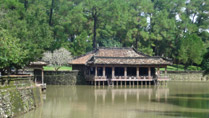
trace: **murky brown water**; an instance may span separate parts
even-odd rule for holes
[[[20,117],[21,118],[185,118],[190,117],[205,118],[209,117],[209,82],[169,82],[167,87],[159,86],[144,87],[139,86],[129,87],[130,86],[125,87],[107,86],[96,87],[87,85],[85,86],[47,86],[47,90],[44,102],[42,106]]]

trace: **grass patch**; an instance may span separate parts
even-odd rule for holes
[[[66,66],[62,66],[61,69],[60,67],[58,71],[71,71],[72,69],[72,67]],[[44,66],[44,70],[47,71],[54,71],[56,69],[54,67],[50,66]]]
[[[184,71],[184,65],[182,65],[178,64],[180,65],[174,64],[170,66],[167,66],[167,70],[170,71]],[[195,66],[190,66],[186,69],[192,71],[201,71],[202,70],[201,67]],[[162,71],[163,71],[166,69],[164,68],[159,69]]]

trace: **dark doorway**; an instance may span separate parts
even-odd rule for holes
[[[127,76],[136,76],[136,67],[127,67]]]
[[[115,76],[124,76],[124,67],[115,67]]]
[[[34,69],[34,76],[36,79],[37,84],[38,83],[41,83],[42,81],[42,70],[38,69]]]
[[[90,70],[90,75],[95,75],[95,67],[91,67]]]
[[[142,76],[148,76],[148,68],[146,67],[140,67],[139,70],[139,75]]]
[[[154,67],[151,67],[151,76],[155,76],[155,73],[156,71]]]
[[[112,78],[112,67],[106,67],[105,70],[105,74],[108,79]]]
[[[103,76],[103,67],[97,67],[97,76]]]

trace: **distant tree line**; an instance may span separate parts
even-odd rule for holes
[[[0,69],[19,68],[23,67],[31,61],[40,59],[45,51],[53,51],[62,47],[71,52],[73,56],[78,56],[98,47],[133,47],[140,51],[153,56],[159,56],[171,58],[175,64],[185,64],[185,69],[190,65],[195,65],[200,66],[204,69],[207,69],[209,61],[207,56],[209,52],[207,49],[209,46],[209,0],[0,0]]]

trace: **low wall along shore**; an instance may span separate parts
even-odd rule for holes
[[[170,71],[169,70],[168,75],[172,82],[173,81],[207,81],[209,80],[208,76],[203,76],[203,72],[199,71],[191,71],[187,72],[183,71]]]
[[[26,78],[24,79],[20,78],[16,78],[12,79],[10,77],[10,82],[3,85],[1,83],[0,88],[0,118],[8,118],[20,115],[21,114],[25,113],[35,108],[41,104],[42,104],[41,91],[42,90],[38,87],[34,86],[34,85],[30,79]]]
[[[81,84],[85,84],[84,74],[82,72],[75,70],[71,71],[44,71],[44,82],[48,85],[72,85]]]
[[[86,82],[84,78],[84,74],[82,72],[75,70],[71,71],[45,71],[44,74],[44,80],[47,85],[71,85],[82,84],[86,84]],[[168,75],[171,81],[205,81],[209,80],[208,76],[203,76],[203,72],[199,71],[168,71]]]

